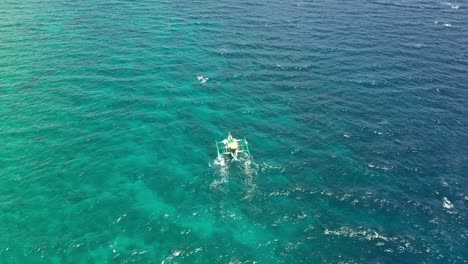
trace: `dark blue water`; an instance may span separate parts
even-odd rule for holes
[[[401,263],[467,263],[467,246],[468,96],[468,6],[464,2],[418,1],[170,1],[15,1],[0,2],[0,263]],[[215,141],[224,139],[230,130],[234,137],[247,137],[252,155],[236,161],[216,156]]]

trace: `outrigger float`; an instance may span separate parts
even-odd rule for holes
[[[249,156],[250,156],[250,152],[249,150],[248,143],[245,138],[241,139],[237,139],[233,138],[230,132],[228,134],[228,138],[221,141],[216,141],[216,144],[218,156],[228,155],[232,156],[234,160],[237,160],[238,153],[245,153]]]

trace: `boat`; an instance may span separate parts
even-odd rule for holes
[[[250,156],[250,153],[248,143],[246,139],[245,138],[241,139],[237,139],[233,138],[230,132],[228,134],[228,138],[225,139],[221,141],[216,141],[216,145],[218,156],[230,156],[235,160],[237,160],[237,157],[239,153],[244,153],[248,155],[246,156]]]

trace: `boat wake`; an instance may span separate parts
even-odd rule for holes
[[[245,185],[249,187],[249,190],[253,190],[255,188],[254,179],[258,174],[259,169],[259,165],[252,160],[250,156],[239,155],[237,159],[235,160],[225,156],[218,156],[216,159],[209,163],[209,166],[214,169],[214,174],[219,177],[213,181],[210,185],[211,188],[216,188],[224,184],[229,182],[229,177],[231,173],[236,174],[240,173],[245,184]]]
[[[230,163],[230,159],[224,156],[218,156],[216,159],[209,163],[209,167],[213,168],[215,171],[215,175],[219,176],[219,178],[214,180],[210,185],[211,188],[216,188],[219,186],[228,182],[229,168]]]
[[[255,179],[258,175],[258,171],[259,165],[254,162],[251,158],[251,156],[247,156],[245,157],[237,158],[240,163],[243,174],[244,175],[245,175],[244,179],[244,183],[247,188],[246,193],[246,194],[243,199],[249,199],[252,197],[253,193],[256,188]]]

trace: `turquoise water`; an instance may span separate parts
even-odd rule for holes
[[[363,263],[467,263],[468,94],[468,6],[463,2],[383,0],[336,1],[181,1],[4,0],[0,4],[0,263]],[[249,141],[252,157],[236,161],[216,158],[215,140],[222,140],[228,131]]]

